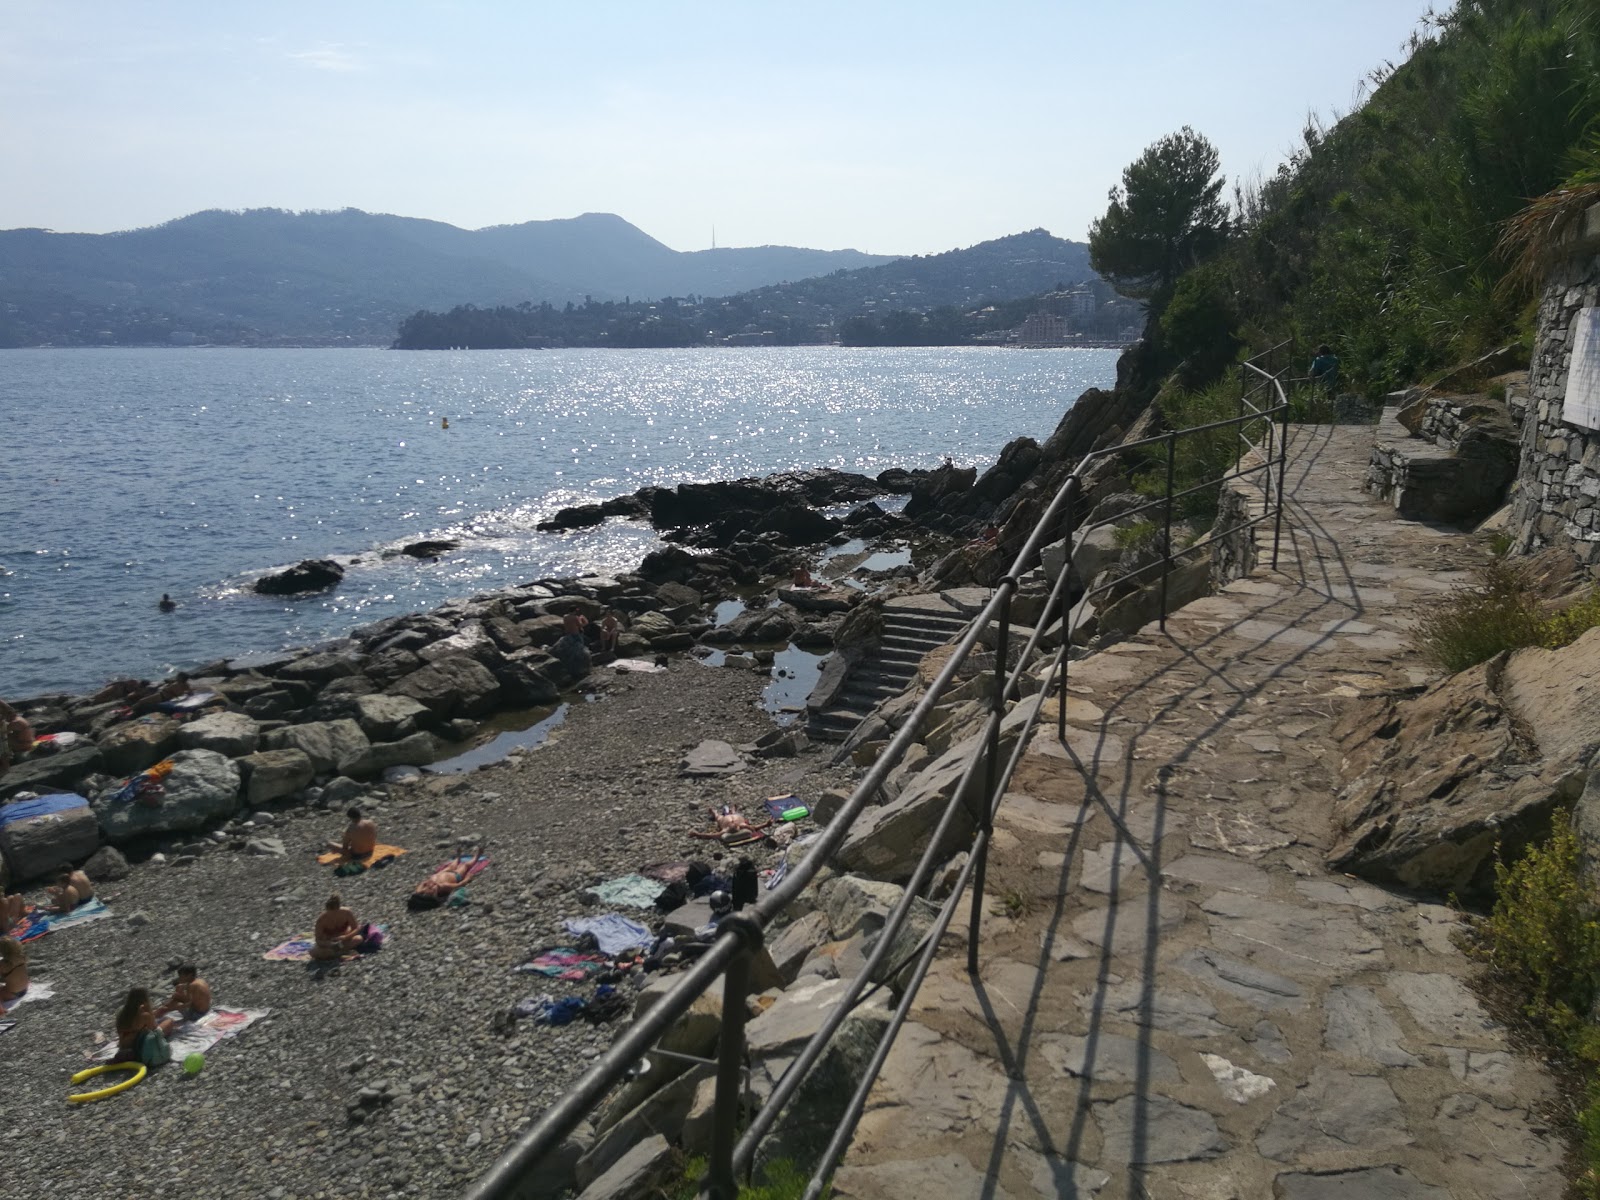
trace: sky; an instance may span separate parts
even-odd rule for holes
[[[867,0],[760,3],[504,0],[283,0],[245,4],[213,0],[0,0],[0,225],[96,233],[150,225],[206,208],[362,209],[441,220],[467,228],[614,211],[677,250],[772,243],[895,254],[933,253],[1037,227],[1081,241],[1124,166],[1151,142],[1187,123],[1217,144],[1229,180],[1270,173],[1295,145],[1308,114],[1343,114],[1359,102],[1359,81],[1386,60],[1399,60],[1426,0],[1058,0],[1054,3]]]

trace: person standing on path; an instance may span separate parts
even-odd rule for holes
[[[1331,397],[1337,385],[1340,361],[1328,344],[1321,344],[1317,349],[1316,355],[1311,362],[1309,372],[1310,380],[1314,388]]]

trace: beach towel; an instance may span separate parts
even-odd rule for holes
[[[566,919],[563,924],[567,932],[576,936],[587,934],[593,936],[598,950],[603,954],[614,957],[631,948],[648,946],[652,940],[652,935],[646,926],[613,912],[592,917]]]
[[[11,802],[0,808],[0,827],[23,820],[54,814],[89,806],[89,800],[75,793],[54,793],[29,799]]]
[[[554,947],[541,952],[528,962],[515,967],[515,973],[526,974],[535,973],[568,981],[581,982],[608,969],[612,962],[604,955],[592,952],[585,952],[566,947]]]
[[[0,1001],[0,1013],[8,1013],[22,1004],[32,1001],[47,999],[53,997],[55,993],[52,984],[36,979],[31,981],[27,991],[20,997],[7,1001]]]
[[[629,874],[599,884],[586,890],[597,898],[599,903],[610,905],[621,905],[639,908],[652,908],[664,889],[664,884],[637,874]]]
[[[221,1040],[234,1036],[250,1025],[270,1014],[270,1010],[233,1009],[214,1007],[211,1011],[194,1021],[186,1021],[174,1027],[167,1040],[172,1060],[181,1062],[189,1053],[203,1053]],[[116,1054],[117,1042],[112,1039],[89,1054],[91,1061],[101,1062],[110,1060]]]
[[[615,671],[623,673],[658,673],[667,669],[648,660],[632,658],[621,658],[613,661],[610,665]]]
[[[372,951],[354,950],[347,952],[339,960],[312,960],[311,951],[314,944],[314,932],[309,931],[290,938],[263,954],[262,958],[269,961],[311,962],[315,961],[336,962],[346,962],[353,961]],[[382,940],[387,941],[387,925],[375,924],[370,927],[377,932]]]
[[[15,1020],[0,1020],[0,1034],[4,1034],[17,1026],[18,1022]]]
[[[100,898],[93,898],[67,914],[51,913],[33,906],[27,908],[21,920],[14,926],[11,935],[21,942],[31,941],[53,932],[107,918],[112,914]]]
[[[109,797],[109,803],[117,804],[130,803],[136,800],[149,801],[158,800],[164,793],[163,781],[176,765],[171,759],[166,759],[146,770],[129,777],[118,790]]]
[[[407,853],[405,849],[397,846],[382,844],[378,844],[368,856],[354,861],[338,851],[330,851],[318,855],[317,860],[319,864],[342,864],[359,865],[363,870],[379,865],[383,860],[397,858]]]
[[[690,864],[686,861],[653,863],[640,869],[640,874],[664,885],[685,882]]]
[[[155,706],[156,711],[169,714],[179,714],[196,710],[216,699],[218,694],[214,691],[196,691],[170,701],[163,702]]]

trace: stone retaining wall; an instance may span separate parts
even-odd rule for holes
[[[1527,416],[1522,426],[1520,464],[1510,526],[1519,552],[1532,552],[1556,542],[1567,541],[1591,570],[1600,573],[1600,432],[1564,422],[1563,410],[1571,359],[1574,316],[1580,309],[1600,302],[1600,205],[1590,210],[1580,237],[1574,238],[1569,255],[1551,270],[1540,305],[1537,339],[1530,368]]]

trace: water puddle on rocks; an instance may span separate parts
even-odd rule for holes
[[[814,653],[792,645],[776,653],[772,671],[772,678],[762,696],[762,708],[774,715],[779,724],[789,724],[803,713],[806,699],[816,684],[824,662],[829,656],[828,652]]]
[[[571,707],[569,703],[563,703],[553,708],[540,708],[499,714],[485,722],[478,735],[489,734],[488,738],[460,755],[428,765],[425,769],[428,773],[444,775],[463,774],[503,760],[514,750],[535,748],[544,744],[554,730],[563,724]]]
[[[718,627],[725,626],[745,611],[747,606],[745,601],[738,599],[731,599],[720,602],[715,606],[712,617],[714,625]]]

